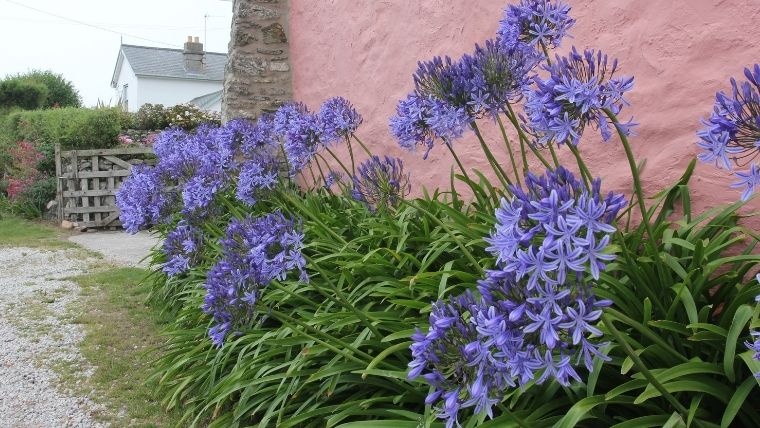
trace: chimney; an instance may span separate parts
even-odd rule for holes
[[[199,38],[197,37],[188,36],[187,40],[184,44],[184,52],[183,50],[185,70],[191,73],[202,73],[204,70],[204,55],[203,44],[199,42]]]

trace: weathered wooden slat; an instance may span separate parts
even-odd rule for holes
[[[123,168],[127,169],[127,170],[131,168],[132,166],[131,164],[125,161],[114,156],[106,155],[104,155],[103,158]]]
[[[92,172],[99,172],[99,156],[94,155],[91,156]],[[100,190],[100,178],[96,178],[91,180],[92,184],[89,189],[96,190]],[[96,212],[92,214],[93,219],[96,223],[100,221],[102,217],[100,212]],[[101,205],[99,197],[93,197],[92,205],[95,207],[99,207]],[[89,196],[84,197],[89,199]]]
[[[89,196],[85,196],[81,198],[81,205],[84,209],[89,207]],[[86,191],[88,190],[88,179],[81,179],[80,186],[81,190]],[[90,212],[94,211],[84,211],[83,214],[83,222],[90,222],[91,218]]]
[[[108,226],[119,219],[119,213],[120,212],[116,211],[100,221],[98,226]]]
[[[66,214],[70,214],[74,213],[79,214],[85,213],[104,212],[118,212],[118,207],[114,206],[102,206],[100,207],[85,207],[65,208],[64,210]]]
[[[125,177],[130,175],[130,170],[112,170],[110,171],[87,172],[69,173],[65,173],[63,176],[67,178],[77,178],[81,179],[88,178],[119,177]]]
[[[134,147],[130,148],[123,148],[101,149],[75,150],[77,151],[64,152],[65,156],[70,153],[75,152],[80,156],[105,155],[120,155],[143,154],[152,154],[154,150],[150,147]]]
[[[82,191],[84,190],[76,191],[63,191],[62,193],[64,198],[73,198],[86,196],[99,197],[107,196],[111,196],[115,195],[115,189],[101,189],[99,190],[90,190]]]
[[[61,153],[60,144],[55,144],[55,157],[56,179],[56,200],[57,204],[56,209],[57,214],[56,217],[59,222],[63,220],[63,182],[61,178],[62,174]]]

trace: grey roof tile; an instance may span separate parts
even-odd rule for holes
[[[183,49],[174,49],[129,45],[122,45],[121,49],[136,75],[142,76],[176,78],[223,81],[225,65],[227,61],[227,54],[209,52],[205,52],[205,67],[202,73],[189,72],[185,70],[183,53]]]

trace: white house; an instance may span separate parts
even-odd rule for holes
[[[128,110],[134,112],[145,103],[162,104],[166,107],[186,103],[195,104],[203,110],[221,112],[221,97],[223,88],[224,70],[227,60],[227,53],[204,52],[202,43],[196,38],[189,37],[183,49],[172,49],[121,44],[111,84],[116,91],[116,95]]]

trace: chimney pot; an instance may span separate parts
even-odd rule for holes
[[[193,73],[202,73],[204,69],[205,55],[203,44],[199,42],[199,38],[197,37],[188,36],[187,40],[184,45],[183,55],[184,57],[184,63],[186,71]]]

